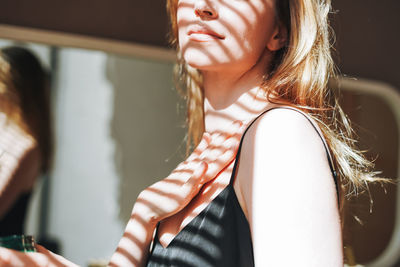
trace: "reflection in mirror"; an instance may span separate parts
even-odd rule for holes
[[[50,175],[50,183],[47,218],[39,219],[40,205],[40,194],[35,194],[31,207],[25,232],[36,235],[43,221],[47,221],[46,234],[60,243],[60,253],[69,259],[81,265],[86,265],[90,259],[109,259],[115,249],[130,215],[133,204],[139,192],[149,185],[162,178],[182,160],[184,153],[184,110],[177,94],[173,88],[172,75],[173,63],[163,60],[158,61],[124,56],[89,50],[57,47],[54,53],[50,53],[52,49],[47,46],[32,44],[24,44],[33,50],[48,67],[51,61],[57,61],[57,69],[52,69],[53,75],[52,98],[55,142],[54,163]],[[1,48],[14,43],[4,40],[0,42]],[[36,191],[40,193],[42,188],[39,182]]]
[[[47,174],[50,168],[52,149],[52,137],[50,121],[49,84],[48,76],[35,55],[28,49],[16,46],[11,46],[0,49],[0,236],[18,235],[23,234],[23,226],[27,207],[34,184],[40,174]]]

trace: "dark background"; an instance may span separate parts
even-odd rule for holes
[[[332,25],[336,33],[337,39],[336,45],[338,54],[337,63],[342,73],[365,78],[383,81],[390,84],[400,90],[400,69],[399,65],[400,55],[400,1],[394,0],[333,0],[334,9],[338,12],[333,16],[333,21]]]

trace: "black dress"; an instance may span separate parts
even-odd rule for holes
[[[242,137],[229,184],[218,196],[209,203],[203,211],[190,221],[174,238],[166,248],[161,245],[158,239],[158,226],[156,233],[153,246],[150,253],[147,264],[148,267],[164,267],[168,266],[185,267],[250,267],[254,266],[253,252],[251,234],[249,224],[243,212],[236,196],[233,184],[244,135],[252,124],[262,115],[266,112],[273,109],[280,108],[292,109],[301,113],[309,120],[315,129],[317,129],[308,116],[293,108],[285,107],[276,107],[263,112],[248,126]],[[320,135],[325,147],[332,173],[334,177],[337,189],[336,174],[333,167],[328,149],[322,136]]]

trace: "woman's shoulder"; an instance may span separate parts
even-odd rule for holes
[[[291,107],[277,107],[271,109],[259,116],[249,128],[243,140],[243,146],[248,147],[250,143],[258,143],[253,149],[260,150],[267,148],[269,152],[278,153],[281,151],[301,152],[302,148],[307,150],[311,149],[315,152],[325,152],[324,143],[321,131],[319,128],[317,123],[308,115],[304,112]]]
[[[318,129],[308,117],[296,110],[284,108],[278,108],[269,111],[260,116],[251,126],[244,137],[240,155],[240,162],[237,175],[240,190],[245,200],[244,202],[249,203],[253,197],[254,188],[265,188],[266,192],[270,190],[284,189],[288,194],[284,195],[295,197],[301,199],[309,193],[314,194],[316,190],[327,193],[329,191],[334,198],[335,196],[335,187],[323,141],[317,131]],[[320,178],[325,176],[325,180]]]
[[[295,110],[287,109],[273,109],[260,116],[248,130],[243,140],[237,176],[238,190],[243,198],[242,208],[248,220],[252,234],[254,250],[259,252],[258,255],[262,255],[262,251],[272,251],[283,254],[288,251],[297,251],[295,257],[302,258],[318,258],[322,262],[327,255],[336,253],[340,259],[341,247],[340,221],[338,210],[335,184],[330,170],[324,145],[318,133],[307,117]]]

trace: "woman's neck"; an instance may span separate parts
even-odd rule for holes
[[[274,105],[266,100],[265,92],[260,87],[264,74],[269,62],[269,56],[264,56],[261,60],[254,65],[250,70],[243,72],[203,72],[203,82],[205,97],[204,105],[205,119],[205,131],[210,132],[221,131],[228,132],[231,127],[232,123],[238,120],[246,123],[252,120],[264,110]]]
[[[231,129],[232,123],[239,120],[246,123],[252,120],[264,110],[272,106],[273,104],[267,101],[264,91],[259,86],[261,83],[261,79],[254,79],[257,77],[243,77],[238,80],[223,78],[225,79],[214,80],[212,83],[206,79],[204,84],[205,92],[204,110],[205,114],[205,130],[208,132],[222,131],[227,132]]]

